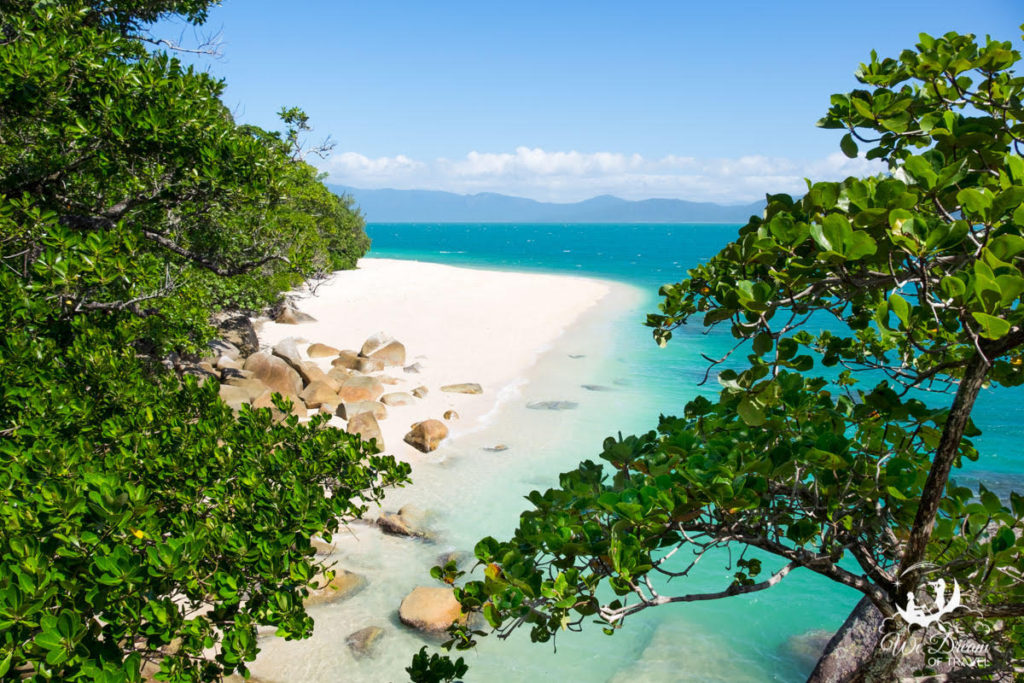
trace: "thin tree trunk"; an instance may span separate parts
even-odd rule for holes
[[[901,574],[910,570],[905,579],[908,592],[917,587],[919,573],[910,569],[923,560],[931,537],[940,503],[945,493],[945,488],[976,399],[981,389],[991,363],[980,353],[975,353],[966,366],[942,433],[921,497],[912,529],[905,547],[900,567]]]

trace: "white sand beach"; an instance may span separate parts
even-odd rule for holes
[[[446,411],[455,410],[459,419],[444,420],[453,439],[478,428],[545,349],[574,322],[609,293],[610,283],[585,278],[469,269],[416,261],[364,258],[356,270],[336,273],[332,279],[298,301],[298,307],[317,321],[296,325],[265,322],[259,333],[261,346],[272,346],[289,337],[300,339],[299,349],[318,342],[342,349],[359,350],[365,339],[381,331],[404,343],[407,353],[406,366],[416,366],[418,373],[397,367],[378,374],[395,382],[385,390],[408,392],[417,387],[426,386],[429,393],[411,405],[388,408],[389,418],[379,421],[386,452],[413,463],[424,455],[402,441],[413,422],[429,419],[442,420]],[[481,395],[441,392],[440,387],[459,383],[478,383],[484,389]],[[331,357],[318,360],[322,368],[329,371]],[[343,420],[334,417],[334,425],[344,428]]]
[[[641,291],[619,283],[569,276],[470,269],[407,260],[362,259],[357,270],[337,273],[330,282],[297,299],[296,307],[317,320],[297,325],[264,323],[258,335],[264,348],[290,337],[301,339],[300,350],[315,342],[358,351],[366,338],[383,330],[406,345],[406,366],[419,364],[419,373],[392,366],[374,375],[396,381],[386,391],[406,391],[425,385],[430,393],[408,406],[388,407],[388,417],[380,422],[386,452],[412,464],[412,485],[389,492],[381,510],[374,509],[334,538],[335,549],[328,560],[366,580],[357,594],[309,608],[316,624],[312,639],[287,642],[269,635],[260,638],[261,653],[251,669],[259,681],[405,681],[404,668],[423,644],[433,648],[441,641],[400,624],[397,613],[402,599],[417,586],[437,586],[428,570],[449,552],[470,558],[473,546],[484,535],[508,535],[526,504],[522,497],[532,489],[557,485],[557,474],[600,451],[601,440],[618,427],[624,406],[642,405],[645,393],[626,380],[628,368],[614,342],[620,328],[637,324]],[[487,658],[473,657],[477,674],[500,672],[499,680],[525,680],[544,670],[572,665],[575,658],[552,658],[550,648],[485,641]],[[419,508],[431,536],[426,539],[384,534],[373,521],[382,513],[394,512],[407,504]],[[423,454],[402,441],[412,422],[441,419],[451,432],[435,451]],[[369,627],[379,628],[382,636],[371,656],[361,656],[345,645],[349,635]],[[615,671],[622,663],[615,651],[606,649],[585,658],[598,671]],[[441,392],[442,384],[478,382],[484,391],[479,395]],[[571,405],[571,410],[537,409],[537,403]],[[449,409],[458,412],[458,419],[442,419]],[[346,423],[336,416],[331,422],[344,429]],[[315,361],[329,369],[330,357]]]

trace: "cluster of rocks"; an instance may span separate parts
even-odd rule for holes
[[[189,367],[189,373],[220,381],[220,398],[236,412],[244,406],[271,409],[274,420],[281,421],[293,415],[303,419],[317,412],[330,414],[346,421],[345,430],[384,448],[379,422],[388,418],[388,409],[413,405],[430,394],[427,387],[419,386],[407,392],[387,390],[403,380],[388,375],[388,370],[401,369],[405,375],[416,375],[423,369],[419,363],[406,364],[406,346],[383,332],[369,337],[358,350],[340,350],[323,343],[313,343],[300,350],[300,339],[288,338],[269,348],[260,349],[253,328],[233,324],[220,326],[225,337],[210,344],[212,354]],[[418,586],[402,600],[397,613],[401,623],[429,634],[443,634],[450,625],[465,618],[451,588]],[[427,525],[428,515],[408,504],[396,512],[383,512],[375,522],[381,533],[429,542],[437,540]],[[311,591],[305,603],[309,607],[341,601],[356,595],[368,585],[367,577],[336,567],[331,581],[320,575],[317,589]],[[413,423],[403,440],[423,453],[435,451],[450,431],[444,421],[459,419],[455,410],[446,410],[441,419],[428,419]],[[344,641],[356,658],[372,657],[387,629],[382,625],[369,625],[348,635]],[[289,305],[275,318],[275,322],[294,325],[311,319]],[[472,382],[439,386],[443,393],[482,394],[482,387]],[[312,539],[319,555],[328,556],[337,551],[335,545]],[[290,410],[282,411],[271,399],[277,393],[290,402]]]
[[[198,371],[221,382],[220,393],[222,400],[236,411],[246,404],[254,408],[270,408],[275,420],[283,420],[290,414],[304,419],[315,411],[332,414],[346,421],[346,430],[368,441],[375,440],[379,448],[385,448],[379,422],[388,417],[388,408],[411,405],[428,395],[428,388],[420,385],[410,392],[386,390],[402,380],[386,375],[387,369],[402,368],[408,373],[420,372],[419,363],[406,367],[406,346],[384,333],[378,333],[367,339],[359,350],[341,350],[322,343],[311,343],[302,354],[295,338],[285,339],[268,350],[257,350],[247,355],[235,344],[226,340],[219,340],[211,344],[212,355],[198,364]],[[448,435],[448,427],[438,418],[412,423],[404,441],[424,453],[434,451]],[[483,393],[479,384],[465,383],[442,386],[440,391],[473,394]],[[291,407],[287,413],[274,404],[272,397],[275,392],[290,401]],[[446,411],[444,419],[458,419],[455,411]],[[330,368],[321,367],[329,358]]]

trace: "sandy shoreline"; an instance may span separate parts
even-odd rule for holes
[[[337,273],[333,281],[296,301],[297,308],[318,321],[296,325],[265,323],[259,333],[261,346],[269,347],[290,336],[357,351],[368,336],[384,330],[407,346],[406,365],[420,363],[419,374],[393,366],[378,374],[398,381],[386,391],[409,391],[422,384],[431,392],[411,406],[388,407],[388,417],[380,422],[385,443],[383,451],[412,464],[412,485],[389,491],[382,512],[392,512],[408,504],[426,513],[429,540],[384,534],[374,523],[377,509],[333,538],[335,549],[328,561],[365,579],[365,587],[354,595],[309,608],[316,625],[312,639],[288,642],[269,636],[260,639],[261,654],[252,667],[255,678],[265,682],[338,680],[359,681],[406,680],[404,668],[419,647],[439,642],[398,623],[398,605],[414,587],[436,585],[428,571],[444,553],[470,553],[480,537],[508,533],[525,504],[521,498],[533,488],[555,485],[558,473],[593,455],[624,404],[635,405],[641,388],[615,385],[623,370],[614,342],[617,329],[635,314],[643,293],[629,285],[582,277],[482,270],[404,260],[363,259],[358,270]],[[401,441],[413,421],[441,418],[446,410],[458,411],[460,419],[447,421],[451,434],[436,451],[424,454]],[[358,657],[344,643],[351,634],[369,627],[381,629],[381,641],[372,657]],[[536,654],[514,654],[503,645],[491,654],[503,680],[520,680],[503,657],[509,653],[519,662],[536,661]],[[471,381],[483,385],[483,395],[441,393],[440,385]],[[531,402],[571,401],[579,410],[530,410]],[[495,452],[489,447],[507,443],[507,451]],[[328,368],[330,359],[319,359],[321,367]],[[599,666],[613,670],[618,666],[605,662]],[[600,392],[585,388],[605,384]]]
[[[337,272],[331,280],[297,301],[297,307],[317,320],[299,325],[265,322],[259,332],[261,346],[270,347],[289,337],[300,340],[299,349],[316,342],[358,351],[365,338],[382,331],[406,345],[408,366],[417,364],[419,373],[392,367],[379,374],[395,381],[386,390],[407,392],[424,385],[430,392],[410,406],[389,407],[388,418],[380,422],[386,452],[411,463],[424,456],[402,440],[414,421],[442,418],[447,411],[454,410],[460,418],[447,420],[451,440],[480,427],[504,395],[518,383],[540,354],[585,312],[610,293],[610,284],[599,280],[567,276],[480,270],[414,261],[363,258],[356,270]],[[483,395],[440,392],[440,386],[466,382],[481,384]],[[319,361],[323,369],[330,370],[330,357]],[[337,427],[345,427],[341,418],[332,418]]]

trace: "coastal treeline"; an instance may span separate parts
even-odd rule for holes
[[[990,386],[1019,387],[1024,381],[1024,80],[1013,71],[1021,56],[1010,43],[953,33],[928,37],[896,58],[872,58],[856,72],[862,88],[834,96],[820,126],[843,131],[841,151],[885,162],[888,171],[873,177],[809,183],[804,196],[769,195],[764,214],[752,218],[716,257],[688,271],[688,279],[662,288],[660,309],[647,320],[661,345],[683,324],[726,329],[737,343],[724,358],[708,359],[722,389],[717,398],[698,396],[646,434],[606,439],[599,459],[561,475],[557,488],[533,492],[512,539],[483,538],[474,551],[483,572],[456,590],[465,611],[478,611],[502,639],[524,626],[541,643],[596,620],[611,636],[640,612],[669,604],[726,599],[771,589],[799,571],[857,590],[862,600],[824,652],[812,681],[893,680],[939,672],[953,680],[1020,680],[1024,666],[1024,495],[957,483],[954,475],[965,462],[987,458],[970,440],[980,434],[971,419],[978,394]],[[687,583],[700,561],[722,566],[717,586],[706,575]],[[451,562],[433,573],[451,584],[465,573]],[[470,647],[481,631],[455,628],[456,646]]]
[[[218,399],[216,382],[201,382],[189,368],[217,332],[211,321],[273,306],[288,287],[353,265],[369,246],[362,218],[349,201],[328,191],[301,155],[306,116],[296,109],[282,109],[283,133],[237,124],[221,100],[223,83],[178,61],[171,45],[148,31],[155,21],[174,15],[194,25],[206,19],[207,0],[5,1],[0,4],[0,524],[0,679],[129,681],[159,672],[164,680],[216,680],[255,657],[257,625],[273,627],[282,638],[306,638],[313,626],[302,605],[306,593],[326,579],[309,540],[316,534],[328,539],[342,519],[355,517],[389,485],[407,480],[408,468],[340,430],[322,428],[326,419],[273,421],[270,410],[241,409],[237,417]]]

